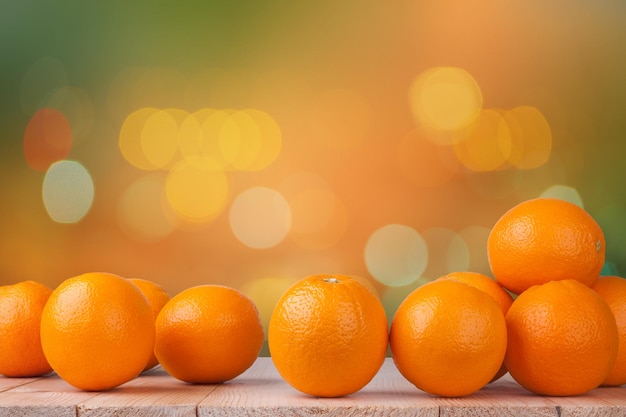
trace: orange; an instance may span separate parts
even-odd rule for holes
[[[146,298],[150,306],[155,322],[158,314],[162,308],[170,299],[170,297],[164,289],[159,285],[151,281],[137,278],[131,278],[130,281],[138,287]],[[143,370],[144,371],[151,369],[157,365],[158,361],[153,352],[152,356]]]
[[[432,394],[449,397],[466,396],[480,389],[491,381],[501,367],[505,353],[507,341],[505,319],[499,305],[490,295],[474,287],[461,282],[446,279],[433,281],[418,288],[408,295],[399,306],[393,318],[390,333],[390,343],[393,360],[401,374],[418,388]]]
[[[172,376],[183,381],[193,383],[220,383],[234,378],[249,368],[255,361],[263,344],[264,334],[257,309],[253,301],[236,289],[219,285],[201,285],[184,290],[175,296],[163,307],[156,320],[156,332],[155,353],[162,367]]]
[[[10,377],[29,377],[42,375],[53,371],[45,357],[41,346],[40,335],[40,325],[42,310],[52,291],[51,289],[40,283],[33,281],[25,281],[11,285],[0,286],[0,374]]]
[[[438,279],[449,279],[467,284],[485,292],[494,298],[499,305],[504,315],[507,313],[513,301],[513,297],[501,286],[493,279],[483,274],[475,272],[454,272],[450,273]],[[492,379],[490,383],[504,376],[507,372],[506,366],[502,364],[501,368]]]
[[[576,280],[560,280],[533,287],[527,290],[517,297],[506,316],[508,335],[508,346],[505,362],[510,374],[520,385],[537,394],[556,396],[568,396],[581,394],[597,387],[605,380],[615,362],[618,346],[618,332],[615,320],[609,307],[595,291]]]
[[[68,383],[82,390],[95,391],[111,389],[136,377],[143,369],[150,358],[153,350],[155,330],[152,312],[146,299],[139,289],[128,280],[110,273],[87,273],[63,281],[52,293],[43,310],[41,325],[41,340],[44,353],[56,373]]]
[[[547,198],[539,198],[520,203],[505,213],[494,225],[488,238],[488,259],[494,278],[504,287],[515,294],[519,294],[534,285],[542,284],[552,280],[575,279],[590,287],[598,277],[604,264],[605,254],[605,238],[599,225],[585,210],[576,205],[563,200]]]
[[[497,282],[488,276],[477,272],[453,272],[438,278],[441,279],[448,279],[467,284],[485,292],[494,298],[500,307],[504,315],[506,315],[513,301],[513,297]]]
[[[383,306],[377,297],[363,284],[349,276],[320,274],[301,279],[286,291],[276,305],[270,320],[268,335],[269,350],[274,364],[282,378],[295,389],[307,394],[320,397],[336,397],[348,395],[358,391],[372,379],[381,367],[388,347],[388,324]]]
[[[608,375],[601,384],[607,386],[621,385],[626,383],[626,279],[615,276],[602,276],[596,281],[592,287],[609,306],[615,318],[618,330],[618,336],[619,340],[617,357],[612,369]]]

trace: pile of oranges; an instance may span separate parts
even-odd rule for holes
[[[535,394],[557,396],[578,395],[602,385],[626,384],[626,280],[615,276],[599,276],[604,265],[605,241],[601,228],[583,208],[561,200],[541,198],[523,202],[507,211],[493,226],[486,246],[493,278],[476,272],[454,272],[419,287],[406,297],[397,309],[389,325],[381,302],[371,290],[357,280],[343,275],[316,275],[300,280],[282,295],[271,316],[267,336],[271,357],[280,376],[296,390],[318,397],[348,396],[364,387],[377,373],[389,351],[399,372],[416,387],[430,394],[449,397],[467,396],[508,373],[522,386]],[[189,383],[219,383],[235,378],[251,366],[259,355],[265,336],[255,303],[236,289],[218,285],[202,285],[186,289],[172,298],[156,283],[140,279],[126,279],[110,273],[88,273],[65,280],[54,291],[33,280],[0,287],[0,374],[10,377],[39,376],[54,372],[73,386],[87,391],[111,390],[159,364],[173,377]]]

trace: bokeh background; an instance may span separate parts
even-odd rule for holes
[[[626,3],[619,1],[369,1],[279,1],[95,2],[26,0],[0,3],[0,285],[33,278],[53,287],[66,278],[94,270],[157,281],[172,295],[197,284],[218,283],[241,289],[256,302],[266,323],[278,296],[295,280],[317,273],[355,274],[380,295],[390,318],[402,298],[418,285],[456,269],[489,273],[485,244],[490,228],[502,213],[520,201],[544,195],[567,199],[585,207],[603,227],[607,241],[607,275],[626,271],[626,195],[624,183],[626,112]]]

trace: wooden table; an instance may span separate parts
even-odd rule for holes
[[[534,395],[520,387],[508,375],[468,397],[460,398],[443,398],[432,396],[418,390],[401,376],[390,359],[386,360],[378,375],[362,391],[343,398],[321,399],[301,394],[286,384],[278,375],[270,359],[262,357],[248,371],[228,383],[217,385],[192,385],[175,380],[159,367],[113,390],[105,392],[81,392],[54,375],[41,378],[0,378],[0,416],[244,416],[308,416],[319,415],[342,416],[499,416],[626,416],[626,387],[599,388],[587,394],[575,397],[545,397]]]

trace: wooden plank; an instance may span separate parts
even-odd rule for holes
[[[79,417],[125,416],[154,417],[166,416],[196,417],[196,405],[215,389],[216,385],[197,385],[184,383],[168,375],[160,366],[153,370],[115,389],[103,392],[79,404],[77,408]]]
[[[251,368],[239,377],[218,387],[198,405],[198,416],[203,417],[241,416],[256,417],[267,417],[279,415],[292,417],[301,416],[322,415],[347,417],[356,416],[385,416],[398,417],[405,416],[438,417],[438,407],[433,398],[417,390],[409,383],[398,375],[398,371],[390,360],[386,360],[382,368],[376,376],[368,385],[358,392],[348,396],[339,398],[317,398],[300,393],[288,385],[281,379],[269,358],[259,358]]]
[[[454,398],[437,397],[436,401],[440,408],[440,417],[469,417],[492,416],[518,416],[541,417],[559,417],[559,412],[553,403],[544,397],[533,394],[519,386],[508,373],[507,374],[501,378],[469,396]]]
[[[31,417],[57,416],[66,417],[76,417],[76,405],[98,394],[96,393],[81,391],[73,387],[55,375],[52,375],[37,379],[29,383],[23,384],[1,393],[0,398],[0,417],[10,416]]]
[[[587,416],[596,417],[623,417],[626,413],[626,398],[624,398],[625,390],[620,387],[600,387],[582,395],[569,397],[551,397],[550,401],[554,403],[558,410],[561,417],[583,417]]]
[[[186,384],[171,377],[160,367],[113,390],[101,392],[86,392],[78,390],[54,375],[41,378],[26,378],[22,379],[0,378],[0,416],[47,416],[51,415],[67,417],[138,416],[205,416],[239,416],[262,417],[280,415],[295,417],[316,415],[345,416],[381,416],[474,417],[483,416],[600,417],[626,416],[626,387],[601,387],[583,395],[571,397],[546,397],[533,394],[521,387],[508,375],[469,396],[460,398],[446,398],[430,395],[419,390],[403,378],[389,357],[374,379],[360,392],[341,398],[317,398],[300,393],[286,384],[278,374],[270,358],[259,358],[249,370],[234,380],[218,385],[198,385]]]
[[[5,391],[18,386],[27,384],[39,379],[39,377],[33,378],[12,378],[0,376],[0,392]]]

